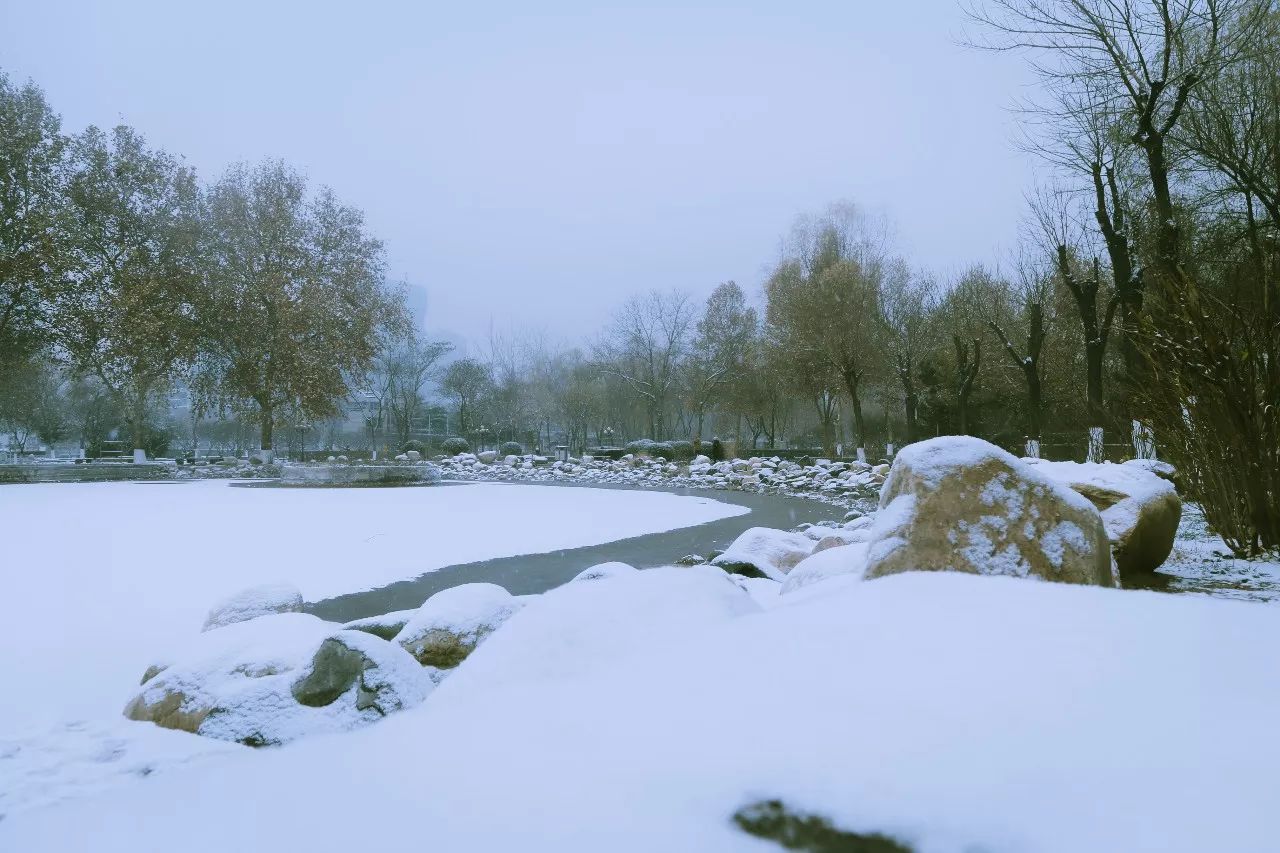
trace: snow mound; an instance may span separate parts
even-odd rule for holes
[[[588,581],[616,577],[620,575],[633,573],[639,570],[628,564],[616,561],[612,561],[588,567],[573,578],[569,582]]]
[[[360,631],[349,631],[306,614],[287,613],[264,616],[204,633],[171,657],[173,662],[149,679],[125,709],[126,717],[213,738],[259,746],[285,743],[306,735],[347,730],[374,722],[389,713],[419,704],[433,687],[430,679],[408,654],[396,645]]]
[[[1128,851],[1261,853],[1276,849],[1274,781],[1280,746],[1264,729],[1280,704],[1280,684],[1268,657],[1280,644],[1280,621],[1267,605],[943,573],[911,573],[835,588],[758,612],[730,580],[689,569],[657,569],[600,583],[570,584],[549,593],[512,618],[421,706],[347,737],[313,739],[267,753],[247,750],[120,786],[106,795],[8,815],[0,823],[0,849],[19,851],[128,851],[180,842],[184,853],[266,850],[334,851],[423,847],[424,831],[437,850],[606,851],[696,850],[702,853],[773,849],[741,833],[730,817],[748,803],[773,798],[851,831],[886,833],[925,851]]]
[[[299,589],[289,583],[279,582],[254,586],[240,591],[222,600],[212,608],[206,618],[202,630],[206,631],[270,614],[301,612],[304,600]]]
[[[621,660],[669,643],[677,646],[684,635],[761,609],[724,571],[704,566],[684,568],[663,567],[614,576],[606,582],[569,583],[547,592],[509,620],[503,628],[469,657],[442,689],[457,689],[456,684],[501,683],[562,677],[619,665]]]
[[[762,527],[752,527],[740,534],[723,553],[712,560],[711,564],[733,573],[781,581],[792,568],[813,551],[815,541],[802,533],[794,533]]]
[[[457,666],[482,642],[522,607],[523,603],[501,586],[490,583],[469,583],[443,590],[431,596],[408,621],[394,640],[422,665],[444,670]]]
[[[1114,585],[1111,556],[1105,528],[1097,510],[1086,498],[988,442],[973,437],[949,436],[908,445],[897,456],[881,493],[880,506],[869,541],[867,578],[909,571],[954,571],[987,575],[1003,575],[1106,586]]]

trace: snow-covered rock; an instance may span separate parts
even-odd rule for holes
[[[172,655],[172,663],[144,683],[139,693],[126,705],[125,717],[219,739],[259,746],[285,743],[309,734],[343,731],[371,723],[390,713],[419,704],[432,689],[431,680],[401,647],[360,631],[348,631],[307,614],[281,613],[228,625],[216,631],[202,633],[186,647]]]
[[[797,564],[787,576],[779,594],[786,595],[832,577],[841,576],[860,578],[864,575],[866,568],[868,547],[865,542],[817,550]]]
[[[209,612],[201,629],[205,631],[275,613],[300,612],[303,606],[303,598],[301,592],[291,584],[281,582],[258,585],[242,590],[217,603]]]
[[[416,450],[409,450],[404,453],[407,461],[412,462],[417,462],[421,460],[421,453]],[[330,461],[332,461],[331,457]]]
[[[634,567],[623,562],[613,561],[591,566],[572,578],[570,582],[598,580],[615,577],[625,574],[629,574],[639,571]]]
[[[1169,462],[1153,459],[1130,459],[1120,464],[1133,468],[1146,471],[1171,482],[1177,482],[1177,468]]]
[[[486,450],[476,454],[476,457],[479,462],[485,464],[492,464],[496,461],[498,454],[496,450]]]
[[[471,583],[443,590],[430,597],[409,620],[394,640],[421,664],[443,670],[455,667],[492,633],[521,608],[522,604],[503,587],[490,583]]]
[[[880,507],[870,539],[866,577],[873,578],[909,571],[953,571],[987,575],[1005,575],[1113,587],[1112,557],[1101,515],[1087,499],[992,444],[973,437],[949,436],[911,444],[899,452],[881,494]]]
[[[393,640],[418,610],[414,608],[349,621],[342,626],[344,630],[352,630],[361,631],[372,634],[385,640]]]
[[[769,578],[780,582],[792,568],[811,553],[815,543],[802,533],[794,533],[763,527],[752,527],[740,534],[724,552],[711,561],[713,565],[732,573]]]
[[[1100,511],[1112,548],[1112,552],[1121,575],[1148,573],[1157,569],[1171,555],[1182,512],[1182,502],[1172,482],[1146,468],[1125,464],[1058,462],[1039,460],[1025,460],[1035,468],[1087,498]]]
[[[766,578],[747,577],[740,575],[730,575],[731,578],[737,586],[746,592],[761,607],[767,609],[777,603],[783,583]]]

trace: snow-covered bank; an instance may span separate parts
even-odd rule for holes
[[[821,582],[764,610],[706,567],[626,573],[568,585],[534,600],[474,652],[422,705],[352,734],[315,738],[272,750],[233,749],[188,767],[166,767],[94,797],[10,815],[0,823],[0,850],[131,852],[181,848],[189,852],[429,848],[443,850],[769,850],[735,828],[730,815],[748,803],[772,797],[850,830],[888,833],[927,853],[948,851],[1275,850],[1274,779],[1280,744],[1257,733],[1280,709],[1280,672],[1265,663],[1280,644],[1280,622],[1271,608],[1235,602],[947,573],[908,573],[867,582]]]
[[[708,522],[744,513],[747,509],[702,498],[619,490],[577,490],[482,484],[400,489],[287,489],[231,487],[227,480],[163,484],[111,483],[0,486],[0,684],[0,731],[9,736],[28,725],[115,718],[152,657],[198,629],[212,603],[244,587],[276,580],[290,580],[310,600],[375,587],[454,564],[591,545]]]

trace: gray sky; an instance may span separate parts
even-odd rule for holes
[[[890,214],[913,261],[945,274],[976,261],[995,262],[1014,242],[1030,179],[1029,162],[1013,148],[1010,106],[1026,78],[1018,58],[971,51],[955,44],[965,24],[957,0],[898,2],[651,2],[629,6],[562,2],[216,2],[0,2],[0,68],[43,85],[68,130],[130,122],[157,145],[183,155],[209,180],[231,162],[281,156],[365,211],[372,230],[386,242],[391,274],[427,288],[430,325],[481,340],[490,327],[536,326],[565,339],[589,338],[625,296],[654,287],[687,289],[702,297],[722,280],[735,279],[757,298],[766,268],[795,217],[844,198]]]

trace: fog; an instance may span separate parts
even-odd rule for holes
[[[0,4],[0,64],[14,79],[34,78],[72,130],[124,121],[213,179],[231,161],[282,157],[366,212],[371,229],[386,242],[390,275],[424,289],[427,325],[479,342],[493,328],[532,326],[569,340],[588,338],[627,295],[652,288],[682,288],[704,297],[720,280],[735,279],[753,296],[794,217],[846,198],[891,215],[912,261],[945,273],[974,262],[997,262],[1016,238],[1031,166],[1014,148],[1012,105],[1026,74],[1020,59],[975,51],[958,44],[966,21],[953,0],[906,3],[648,3],[606,10],[573,3],[275,3],[172,4],[168,3],[6,3]]]

